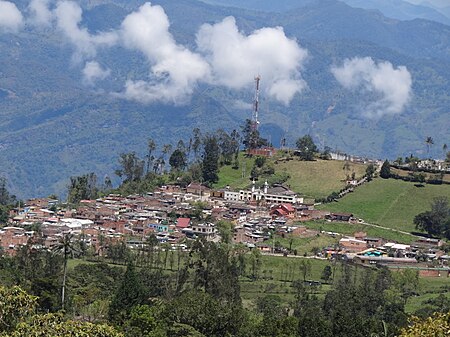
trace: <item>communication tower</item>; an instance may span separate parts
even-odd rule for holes
[[[259,86],[261,78],[259,74],[254,78],[255,82],[255,94],[253,106],[252,123],[252,128],[255,130],[259,129],[258,128],[259,123],[260,123],[258,118],[260,117],[258,115],[259,111]]]

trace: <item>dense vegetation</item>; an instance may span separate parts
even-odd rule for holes
[[[142,252],[132,251],[123,246],[120,253],[111,251],[101,258],[104,262],[77,263],[68,271],[67,296],[61,303],[60,289],[63,275],[64,257],[49,252],[33,250],[31,246],[23,247],[15,257],[1,256],[0,282],[8,288],[2,288],[3,316],[1,329],[5,336],[21,336],[27,331],[42,329],[41,335],[63,335],[69,331],[83,331],[90,336],[120,335],[131,336],[366,336],[373,334],[396,335],[407,323],[407,316],[404,310],[408,298],[414,294],[418,285],[418,274],[412,270],[393,274],[384,269],[360,269],[345,263],[325,266],[321,274],[325,289],[318,291],[320,282],[310,282],[312,262],[306,259],[295,259],[291,262],[299,271],[289,282],[293,300],[286,302],[277,296],[260,293],[251,308],[242,305],[241,282],[256,282],[265,276],[260,272],[266,262],[256,250],[248,253],[238,247],[201,241],[193,242],[189,252],[160,250],[150,244]],[[120,266],[109,265],[105,263],[114,259]],[[65,312],[58,313],[64,303]],[[9,287],[18,284],[22,289]]]

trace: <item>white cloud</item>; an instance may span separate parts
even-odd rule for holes
[[[262,78],[262,88],[266,94],[286,104],[290,102],[295,94],[301,91],[307,86],[300,73],[308,52],[300,47],[295,40],[287,38],[281,27],[260,29],[247,36],[238,31],[234,18],[229,17],[214,25],[203,25],[197,35],[198,52],[192,51],[182,45],[177,43],[169,31],[170,24],[167,15],[162,7],[148,2],[127,16],[117,30],[92,34],[82,24],[82,9],[78,3],[68,0],[58,1],[52,10],[49,7],[53,0],[31,0],[28,9],[30,15],[29,22],[35,25],[55,25],[75,48],[73,60],[78,63],[88,60],[83,70],[84,82],[92,86],[99,79],[103,79],[110,74],[111,70],[105,70],[94,60],[100,47],[110,47],[119,43],[131,50],[138,51],[144,55],[149,65],[148,77],[127,80],[123,92],[119,96],[145,103],[160,101],[168,103],[182,104],[188,101],[199,83],[207,83],[213,85],[222,85],[232,89],[252,88],[254,75],[260,74]]]
[[[341,67],[334,66],[330,69],[337,81],[343,86],[348,89],[360,92],[362,99],[367,97],[368,93],[372,94],[373,99],[365,104],[362,113],[366,116],[372,118],[378,118],[387,115],[393,115],[402,113],[412,96],[412,79],[411,75],[405,66],[400,66],[396,68],[388,61],[375,63],[373,59],[369,57],[361,58],[356,57],[352,59],[346,59]]]
[[[145,103],[149,103],[158,100],[177,104],[186,102],[192,93],[197,82],[209,78],[210,69],[208,63],[199,55],[176,43],[169,31],[169,20],[161,6],[152,6],[149,2],[140,7],[137,12],[133,12],[124,19],[120,35],[125,46],[130,49],[139,51],[145,55],[150,65],[150,81],[134,81],[130,80],[126,82],[125,97]]]
[[[306,88],[306,83],[301,77],[300,71],[308,54],[306,50],[301,48],[295,40],[287,38],[281,27],[260,29],[247,36],[238,31],[234,17],[227,17],[221,22],[213,25],[207,24],[203,25],[197,35],[197,44],[200,51],[204,53],[213,70],[213,82],[222,85],[236,89],[240,89],[252,84],[254,75],[260,74],[262,78],[262,84],[266,89],[266,93],[285,104],[289,104],[295,94]]]
[[[253,104],[249,103],[250,102],[245,102],[242,100],[235,100],[233,103],[233,108],[239,110],[249,110],[253,109]]]
[[[111,72],[110,69],[103,69],[99,63],[95,61],[89,61],[91,62],[87,62],[83,70],[83,75],[85,84],[90,85],[94,85],[95,81],[98,80],[103,80],[109,76]]]
[[[78,62],[87,57],[95,57],[98,47],[105,46],[113,46],[117,41],[117,34],[114,32],[103,32],[96,35],[91,35],[86,28],[80,28],[79,25],[82,19],[82,9],[77,3],[70,1],[59,1],[54,12],[56,17],[58,27],[75,47],[76,51],[74,58]]]
[[[28,9],[31,15],[29,19],[33,25],[42,26],[50,26],[53,18],[53,15],[49,7],[50,0],[31,0]]]
[[[22,14],[18,9],[15,4],[7,1],[0,0],[0,31],[9,32],[18,32],[21,27],[23,23],[23,18]]]

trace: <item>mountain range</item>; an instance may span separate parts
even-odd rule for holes
[[[403,17],[389,17],[378,8],[357,8],[357,0],[350,4],[333,0],[235,1],[159,0],[142,7],[144,0],[81,0],[76,5],[68,1],[37,1],[55,18],[38,26],[28,0],[13,2],[23,16],[20,28],[0,31],[0,174],[8,179],[10,190],[20,197],[41,196],[52,193],[65,194],[68,177],[94,171],[101,179],[106,175],[113,177],[119,153],[134,151],[144,156],[148,137],[160,145],[190,138],[193,128],[198,127],[206,132],[221,128],[228,130],[239,129],[250,115],[253,96],[253,76],[261,72],[261,133],[276,145],[285,136],[292,147],[299,136],[309,133],[320,146],[373,158],[391,158],[408,155],[443,157],[442,145],[450,142],[450,26],[437,20]],[[135,19],[156,14],[154,23],[161,19],[161,30],[155,38],[141,26],[133,26]],[[244,55],[234,64],[220,56],[231,46]],[[192,60],[173,69],[166,61],[177,55],[176,61]],[[431,135],[435,143],[428,152],[424,140]],[[65,24],[75,15],[76,25]],[[82,12],[80,20],[76,21],[78,6]],[[137,37],[156,43],[150,45]],[[72,16],[64,16],[70,8]]]

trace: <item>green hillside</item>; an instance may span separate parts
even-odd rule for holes
[[[346,172],[344,169],[344,161],[325,160],[303,161],[296,159],[281,162],[276,160],[283,155],[281,153],[274,158],[268,160],[268,164],[274,166],[276,175],[286,173],[291,177],[285,182],[292,190],[307,198],[323,198],[335,191],[341,190],[345,185]],[[250,174],[254,162],[254,158],[248,158],[242,155],[239,159],[240,169],[234,169],[230,166],[225,166],[221,168],[219,175],[219,181],[215,187],[221,188],[227,186],[236,189],[245,188],[250,185]],[[356,178],[360,178],[365,174],[366,164],[349,163],[348,174],[351,175],[354,171]]]
[[[346,172],[344,168],[345,161],[324,160],[310,161],[305,161],[291,160],[293,161],[283,162],[275,165],[276,172],[281,171],[289,172],[290,178],[287,182],[291,189],[299,193],[303,196],[313,198],[323,198],[331,194],[332,192],[337,191],[345,187]],[[367,166],[363,164],[349,163],[349,168],[347,172],[351,175],[354,171],[356,178],[361,178],[364,174]]]
[[[424,185],[424,187],[416,187],[414,183],[390,179],[386,180],[379,178],[356,189],[354,193],[349,194],[335,203],[323,205],[320,208],[336,212],[350,212],[370,223],[377,224],[388,227],[406,231],[416,231],[413,222],[415,215],[430,209],[430,205],[434,198],[440,196],[450,196],[450,185]]]

